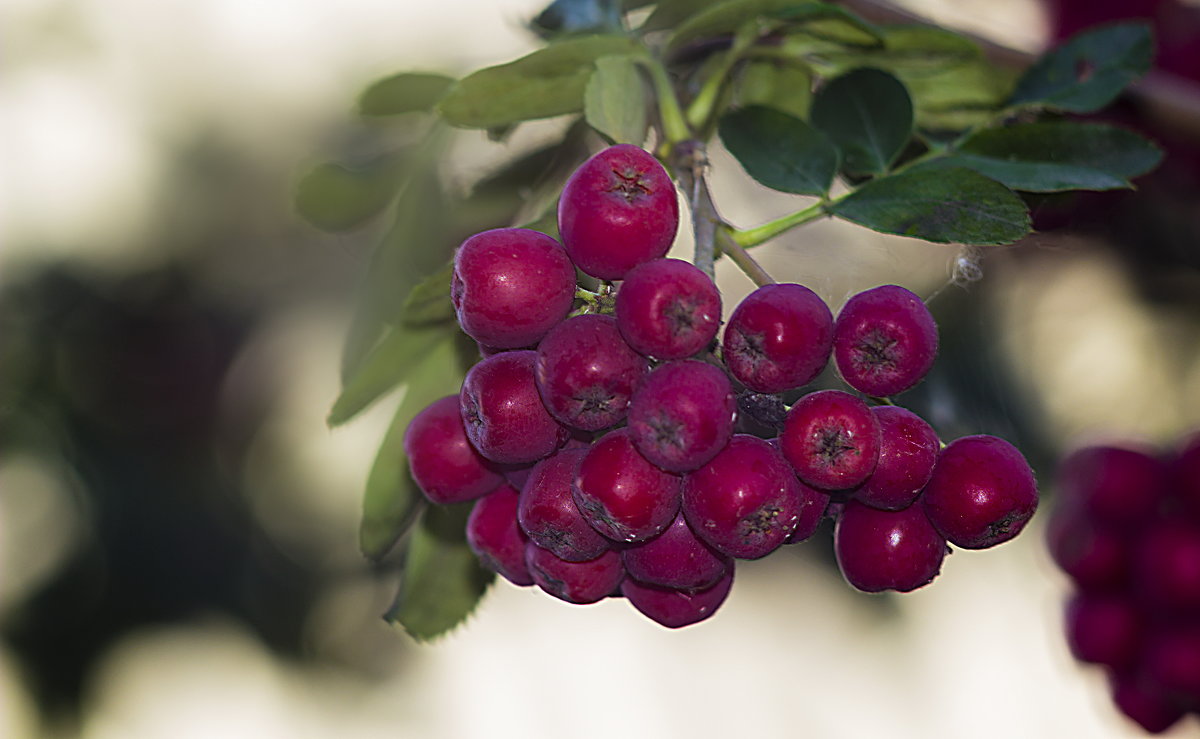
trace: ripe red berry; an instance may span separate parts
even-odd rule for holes
[[[517,516],[518,491],[510,485],[504,485],[475,502],[467,522],[466,535],[468,544],[484,566],[496,572],[514,584],[520,586],[533,585],[533,580],[525,561],[525,550],[527,538],[518,525]]]
[[[1122,673],[1112,676],[1113,701],[1122,713],[1140,726],[1149,733],[1156,734],[1164,732],[1177,723],[1183,716],[1185,712],[1180,704],[1164,695],[1161,688],[1148,682],[1137,673]]]
[[[675,589],[694,590],[706,588],[722,577],[733,564],[727,556],[717,551],[696,536],[687,523],[683,515],[679,514],[668,528],[657,536],[645,542],[623,549],[621,554],[627,573],[642,583]]]
[[[983,549],[1008,541],[1020,533],[1037,508],[1038,492],[1033,472],[1019,451],[1007,441],[994,436],[978,435],[957,439],[941,451],[932,476],[921,497],[926,515],[942,535],[954,545],[968,549]]]
[[[624,420],[634,388],[648,369],[645,359],[626,344],[611,317],[599,315],[581,315],[570,318],[551,329],[538,346],[536,368],[537,385],[547,409],[560,422],[576,428],[593,431],[609,427]]]
[[[801,398],[787,414],[784,429],[779,438],[783,453],[802,481],[825,490],[848,489],[863,483],[876,467],[880,445],[880,424],[868,406],[860,399],[842,391],[826,390],[811,393]]]
[[[611,547],[609,542],[587,523],[574,503],[571,491],[572,482],[585,451],[581,448],[561,451],[537,464],[521,492],[517,513],[520,526],[533,543],[568,561],[583,561],[593,559]]]
[[[598,602],[618,589],[624,578],[624,572],[619,555],[610,549],[590,560],[577,562],[562,559],[530,542],[526,549],[526,562],[536,584],[547,593],[572,604],[588,604]]]
[[[660,365],[646,376],[634,394],[628,416],[632,439],[638,450],[653,464],[673,472],[686,472],[700,467],[718,453],[730,439],[736,418],[736,400],[728,378],[717,367],[698,360],[679,360]]]
[[[1143,629],[1142,619],[1134,603],[1128,598],[1115,595],[1075,595],[1067,605],[1065,619],[1067,641],[1073,655],[1080,661],[1100,664],[1116,669],[1125,669],[1133,666],[1141,650]]]
[[[828,363],[833,339],[833,317],[826,303],[809,288],[796,284],[769,284],[756,289],[736,307],[725,329],[723,341],[723,358],[732,375],[751,389],[761,393],[776,393],[803,386],[816,377]]]
[[[1129,542],[1117,532],[1088,518],[1075,507],[1068,505],[1059,509],[1051,520],[1047,530],[1048,545],[1052,557],[1056,563],[1083,592],[1102,592],[1121,589],[1128,582],[1131,556]]]
[[[682,509],[689,525],[696,534],[718,550],[730,556],[745,559],[757,559],[765,556],[783,544],[796,527],[803,504],[802,490],[783,456],[767,441],[748,435],[735,435],[724,449],[705,465],[685,477]]]
[[[536,353],[532,351],[512,351],[495,355],[479,362],[468,371],[460,395],[462,416],[467,436],[478,451],[489,460],[503,464],[526,464],[548,456],[568,439],[569,431],[551,416],[542,402],[536,386],[534,371]]]
[[[535,344],[556,324],[564,319],[572,308],[576,286],[576,276],[573,265],[561,245],[551,237],[529,229],[505,228],[482,232],[465,240],[456,253],[451,288],[451,296],[460,325],[467,334],[492,350],[527,347]]]
[[[493,490],[504,481],[503,477],[468,441],[460,412],[459,397],[447,396],[432,403],[413,418],[405,432],[403,444],[414,480],[431,502],[438,504],[450,504],[478,498]]]
[[[834,358],[840,374],[847,384],[859,391],[876,397],[886,397],[909,389],[923,378],[932,366],[937,351],[938,337],[936,324],[922,300],[912,292],[895,285],[885,285],[859,293],[849,299],[838,315],[834,330]]]
[[[1179,520],[1164,520],[1145,529],[1134,546],[1132,575],[1136,584],[1149,603],[1161,609],[1179,613],[1200,613],[1200,528],[1193,524]]]
[[[716,285],[704,272],[687,262],[675,259],[658,259],[638,265],[627,274],[616,296],[615,313],[618,328],[628,344],[641,354],[663,360],[680,359],[690,357],[705,349],[717,335],[721,320],[721,297]]]
[[[851,500],[844,507],[836,523],[834,536],[835,552],[839,567],[847,582],[859,590],[870,592],[889,590],[907,592],[926,585],[938,575],[947,549],[946,542],[930,523],[918,505],[898,511],[881,511]]]
[[[898,510],[912,504],[931,477],[939,449],[939,439],[931,426],[917,415],[903,408],[892,406],[877,406],[871,410],[881,426],[881,443],[877,466],[867,480],[854,491],[854,497],[867,505],[886,510]]]
[[[1097,519],[1124,530],[1137,528],[1155,514],[1168,488],[1168,469],[1165,463],[1147,451],[1107,446],[1092,446],[1077,450],[1066,457],[1059,467],[1059,486],[1064,499],[1077,502]]]
[[[1178,456],[1172,468],[1172,484],[1185,509],[1195,517],[1200,516],[1200,432],[1191,436]]]
[[[660,533],[671,523],[679,509],[681,481],[679,476],[665,471],[650,463],[634,447],[628,429],[621,429],[607,434],[588,449],[580,462],[572,491],[575,503],[584,517],[599,533],[613,540],[625,542],[643,541]]]
[[[800,487],[802,505],[797,525],[784,544],[793,544],[805,541],[815,534],[820,524],[829,513],[831,497],[827,492],[816,489],[797,479],[796,484]]]
[[[713,585],[697,591],[680,590],[644,584],[628,578],[621,584],[621,592],[640,613],[668,628],[678,628],[696,623],[711,617],[724,602],[730,591],[733,580],[733,567]]]
[[[575,171],[565,185],[559,201],[558,224],[563,243],[572,260],[584,272],[599,279],[620,280],[637,265],[666,255],[678,231],[679,213],[675,187],[666,171],[652,155],[633,145],[623,144],[610,147],[594,155]]]
[[[1141,667],[1144,675],[1151,684],[1159,686],[1167,697],[1191,705],[1200,704],[1200,627],[1193,623],[1157,629],[1148,635]]]

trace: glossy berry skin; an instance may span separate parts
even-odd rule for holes
[[[538,346],[535,374],[542,400],[552,415],[563,424],[588,431],[596,431],[616,424],[624,419],[634,388],[648,370],[646,360],[626,344],[617,329],[613,317],[599,315],[581,315],[570,318],[551,329]]]
[[[1165,520],[1149,527],[1139,536],[1133,552],[1133,570],[1134,580],[1140,592],[1151,605],[1180,614],[1200,614],[1200,526],[1178,520]]]
[[[643,457],[634,446],[627,428],[608,433],[594,444],[583,455],[571,491],[576,505],[589,524],[605,537],[620,542],[644,541],[662,532],[674,519],[679,509],[681,493],[681,480],[679,476],[658,468]]]
[[[983,549],[1008,541],[1020,533],[1037,508],[1038,492],[1033,472],[1019,451],[1009,443],[995,436],[979,435],[957,439],[941,451],[932,476],[921,497],[925,513],[936,528],[953,544],[964,549]]]
[[[652,463],[671,472],[686,472],[697,468],[709,461],[723,448],[732,435],[736,416],[736,400],[728,378],[717,367],[698,360],[679,360],[661,365],[650,372],[635,391],[628,415],[629,428],[635,447]]]
[[[861,485],[876,468],[881,440],[880,423],[862,399],[841,391],[825,390],[808,394],[797,401],[787,415],[784,428],[779,438],[782,452],[802,481],[817,488],[828,490],[848,489]]]
[[[678,230],[679,210],[674,184],[662,165],[649,153],[633,145],[623,144],[610,147],[594,155],[575,171],[565,185],[559,201],[558,226],[566,250],[572,260],[583,272],[599,279],[620,280],[637,265],[664,256],[669,250]]]
[[[534,583],[525,561],[525,550],[528,539],[518,525],[517,516],[518,491],[510,485],[503,485],[475,503],[467,520],[466,535],[468,544],[484,566],[496,572],[515,585],[528,586]]]
[[[895,285],[885,285],[856,294],[844,305],[837,318],[834,329],[833,354],[838,371],[847,384],[863,393],[878,397],[887,397],[909,389],[923,378],[932,366],[937,352],[938,336],[936,324],[922,300],[912,292]]]
[[[558,242],[549,236],[529,229],[506,228],[481,232],[465,240],[456,253],[451,288],[451,298],[462,330],[490,350],[528,347],[534,345],[554,326],[565,318],[572,308],[576,286],[575,270],[566,252]]]
[[[831,497],[829,493],[812,487],[797,479],[796,484],[800,487],[802,505],[796,527],[786,540],[784,544],[793,544],[805,541],[813,536],[829,511]]]
[[[497,463],[517,465],[530,463],[548,456],[568,439],[569,431],[551,416],[542,402],[536,386],[534,371],[536,352],[526,350],[501,353],[480,361],[469,370],[465,378],[460,395],[461,412],[468,439],[483,456]]]
[[[723,337],[723,358],[732,375],[753,391],[764,393],[776,393],[803,386],[816,377],[828,363],[833,339],[833,316],[824,301],[809,288],[796,284],[770,284],[759,288],[742,300],[731,315]]]
[[[541,462],[535,467],[521,492],[517,512],[520,527],[535,545],[553,552],[557,557],[570,561],[585,561],[595,558],[611,547],[609,542],[592,528],[581,515],[572,498],[571,487],[579,463],[584,453],[583,449],[564,450]]]
[[[765,556],[782,545],[796,528],[804,502],[801,488],[779,451],[766,441],[749,435],[735,435],[724,449],[705,465],[685,477],[682,511],[693,532],[716,549],[732,557],[744,559],[757,559]]]
[[[619,330],[629,345],[642,354],[665,361],[690,357],[705,349],[715,338],[720,326],[722,307],[720,294],[714,282],[703,272],[690,263],[676,259],[658,259],[638,265],[627,274],[616,296],[615,315]]]
[[[907,507],[918,497],[931,476],[939,451],[939,439],[930,425],[911,411],[895,406],[878,406],[870,409],[880,424],[881,442],[877,466],[864,483],[855,489],[854,497],[865,504],[884,510],[897,510]]]
[[[834,536],[835,553],[840,570],[849,584],[865,592],[895,591],[908,592],[928,584],[938,575],[947,549],[945,539],[934,529],[918,505],[898,511],[881,511],[851,500],[844,507],[837,521]]]
[[[413,418],[405,432],[403,444],[413,478],[429,500],[436,504],[450,504],[479,498],[503,483],[504,479],[491,463],[479,454],[468,440],[460,412],[458,396],[447,396],[432,403]]]
[[[1108,446],[1092,446],[1077,450],[1066,457],[1059,467],[1059,486],[1065,500],[1079,503],[1094,518],[1124,530],[1135,528],[1155,514],[1168,488],[1168,467],[1164,462],[1148,452],[1133,449]]]
[[[695,535],[681,513],[666,530],[648,541],[623,549],[621,554],[627,573],[641,583],[676,589],[693,590],[707,588],[727,573],[733,564],[729,557],[715,550]]]
[[[1131,599],[1114,595],[1075,595],[1067,605],[1065,616],[1067,641],[1072,654],[1080,661],[1099,664],[1120,670],[1131,668],[1138,657],[1142,643],[1143,629],[1142,619]]]
[[[566,602],[580,605],[598,602],[608,596],[620,587],[625,574],[618,553],[609,550],[590,560],[578,562],[563,560],[547,550],[539,548],[531,542],[526,547],[526,563],[536,584],[544,591]]]
[[[697,591],[679,590],[644,584],[628,578],[621,584],[621,592],[639,612],[663,626],[669,628],[679,628],[700,622],[712,616],[723,603],[730,592],[733,580],[733,568],[714,584]]]
[[[1129,580],[1131,546],[1128,540],[1112,529],[1091,520],[1069,505],[1057,511],[1047,528],[1047,536],[1050,553],[1055,562],[1072,580],[1079,589],[1085,592],[1109,592],[1123,588]]]

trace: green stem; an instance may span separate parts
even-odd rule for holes
[[[834,201],[828,201],[822,200],[809,207],[750,229],[732,231],[730,235],[733,241],[740,247],[747,248],[759,245],[791,229],[827,215],[828,208]]]
[[[692,134],[670,80],[665,69],[659,61],[647,56],[636,59],[649,72],[654,88],[664,133],[667,139],[667,148],[671,148],[691,138]]]
[[[718,230],[717,239],[723,253],[727,255],[756,285],[761,286],[777,283],[746,250],[734,240],[727,226],[723,226]]]
[[[758,39],[759,29],[753,25],[742,27],[734,38],[731,46],[718,66],[712,72],[688,107],[686,114],[686,120],[693,130],[703,131],[708,129],[732,70]]]

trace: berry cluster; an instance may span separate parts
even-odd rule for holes
[[[812,535],[825,515],[835,516],[837,560],[847,580],[858,589],[910,591],[935,578],[949,547],[986,548],[1017,536],[1037,506],[1034,474],[1016,449],[995,436],[964,437],[941,449],[937,434],[922,418],[885,400],[919,382],[932,365],[939,342],[935,323],[920,298],[899,286],[883,286],[853,296],[836,318],[816,293],[798,284],[767,284],[751,294],[734,309],[718,344],[722,298],[709,276],[687,262],[665,258],[679,224],[676,190],[664,168],[641,148],[621,144],[602,151],[577,169],[564,188],[558,214],[562,243],[539,232],[514,228],[485,231],[466,240],[456,254],[451,294],[461,328],[479,343],[483,359],[467,373],[460,396],[440,399],[416,417],[404,439],[414,478],[432,502],[442,504],[477,499],[466,528],[468,542],[483,563],[517,585],[536,585],[565,601],[582,604],[621,594],[645,616],[672,628],[710,617],[729,593],[736,559],[757,559]],[[803,395],[786,413],[779,395],[811,383],[832,358],[845,383],[862,395],[828,389]],[[740,433],[739,404],[779,433],[775,439]],[[576,269],[603,281],[598,295],[577,289]]]
[[[1052,557],[1078,588],[1066,607],[1065,629],[1069,646],[1077,660],[1102,665],[1108,672],[1114,702],[1122,712],[1152,734],[1165,731],[1189,712],[1200,712],[1200,436],[1196,434],[1179,454],[1164,455],[1133,447],[1093,446],[1078,450],[1063,460],[1059,473],[1061,501],[1047,531]]]

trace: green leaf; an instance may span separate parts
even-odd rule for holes
[[[294,205],[300,216],[314,226],[328,232],[352,231],[383,211],[393,201],[400,184],[400,167],[395,159],[384,159],[363,167],[351,168],[335,163],[320,164],[304,173],[295,184]]]
[[[749,175],[767,187],[796,194],[821,195],[828,191],[838,165],[838,150],[824,135],[800,119],[777,110],[758,106],[734,111],[723,116],[719,125],[720,136],[725,146],[738,160]]]
[[[587,123],[614,143],[628,143],[640,146],[645,141],[648,124],[648,106],[642,77],[633,60],[627,55],[602,57],[596,61],[596,69],[586,86],[584,111]]]
[[[1075,112],[1093,112],[1108,105],[1128,85],[1146,73],[1152,64],[1154,49],[1151,29],[1147,23],[1124,23],[1082,32],[1046,54],[1027,70],[1017,84],[1009,103],[1013,105],[1037,105]]]
[[[417,641],[428,641],[446,633],[460,624],[472,613],[495,576],[481,566],[465,540],[465,527],[472,503],[450,506],[435,506],[427,509],[409,544],[401,588],[394,603],[385,616],[389,622],[398,623]]]
[[[871,46],[881,43],[882,38],[876,28],[837,6],[819,2],[804,2],[800,0],[726,0],[690,17],[679,26],[668,42],[668,51],[673,52],[693,40],[731,34],[746,24],[767,21],[777,21],[775,25],[789,32],[804,32],[829,40],[848,45]]]
[[[756,60],[744,65],[739,83],[735,88],[741,106],[760,105],[770,107],[800,118],[807,118],[812,97],[812,74],[807,66],[772,60]]]
[[[1154,168],[1162,158],[1161,150],[1137,134],[1107,125],[1061,121],[1051,121],[984,130],[971,136],[952,154],[917,165],[913,170],[952,167],[968,167],[1013,189],[1032,192],[1052,192],[1068,190],[1106,190],[1132,187],[1129,180]]]
[[[512,62],[479,70],[459,81],[442,100],[437,109],[452,124],[472,128],[492,128],[534,119],[545,118],[578,111],[583,108],[585,88],[593,72],[595,61],[601,57],[636,52],[636,41],[622,36],[598,35],[561,40]]]
[[[1030,232],[1030,220],[1027,208],[1019,197],[1003,185],[969,169],[951,168],[942,170],[904,172],[869,181],[832,206],[830,210],[834,215],[880,232],[919,238],[932,242],[989,245],[1012,243]]]
[[[345,423],[382,396],[406,380],[409,372],[423,364],[429,353],[456,330],[452,327],[440,324],[420,327],[394,326],[387,334],[369,353],[342,389],[327,418],[328,425],[332,427]]]
[[[829,77],[860,67],[876,67],[900,76],[904,74],[926,74],[944,71],[949,67],[979,58],[981,52],[973,42],[955,33],[934,26],[884,26],[878,29],[884,38],[881,47],[868,49],[840,48],[823,51],[813,63],[827,72]],[[790,40],[784,42],[784,48],[788,48]]]
[[[642,32],[665,30],[676,26],[686,19],[711,6],[713,0],[661,0],[655,4],[655,9],[638,30]]]
[[[363,502],[363,515],[359,531],[360,547],[365,556],[373,560],[381,560],[409,528],[428,501],[411,477],[403,445],[404,434],[415,415],[439,398],[456,393],[461,384],[462,374],[458,365],[453,337],[446,337],[430,351],[424,354],[408,380],[403,398],[383,439],[368,476]]]
[[[455,311],[450,295],[450,289],[454,266],[453,260],[414,287],[407,298],[401,312],[401,320],[405,325],[412,326],[453,321],[455,317]]]
[[[883,71],[868,68],[856,70],[828,82],[815,96],[812,104],[811,119],[814,126],[826,134],[842,152],[844,170],[853,175],[879,174],[885,172],[911,137],[913,126],[913,105],[905,86],[893,76]]]
[[[931,73],[897,72],[908,89],[914,105],[916,123],[921,129],[958,131],[990,121],[1009,95],[1014,77],[1011,71],[993,65],[981,57]]]
[[[358,111],[361,116],[388,116],[414,112],[426,112],[431,110],[456,81],[452,77],[433,73],[399,73],[376,81],[363,91],[358,100]]]

